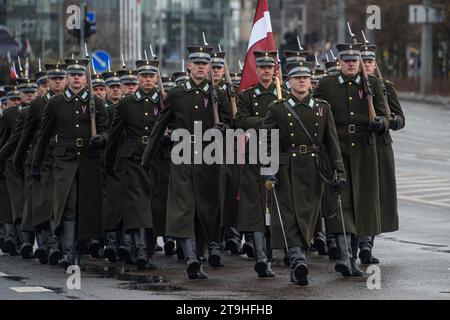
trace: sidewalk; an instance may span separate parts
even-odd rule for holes
[[[436,104],[444,106],[450,109],[450,96],[432,95],[423,95],[419,93],[413,92],[397,92],[400,99],[403,100],[418,102],[430,103],[431,104]]]

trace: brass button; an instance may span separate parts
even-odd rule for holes
[[[197,104],[196,106],[194,106],[195,109],[199,109],[198,108]]]
[[[351,143],[352,147],[355,147],[355,143]]]
[[[318,127],[319,125],[319,123],[315,123],[315,126]]]
[[[352,97],[349,97],[349,100],[352,100]]]
[[[293,153],[293,157],[296,157],[296,153]]]
[[[352,82],[349,82],[349,85],[352,85]]]
[[[149,99],[145,99],[145,102],[149,102]]]
[[[294,133],[291,133],[291,136],[294,136]]]
[[[315,157],[315,154],[313,153],[310,155],[313,157]]]
[[[76,114],[79,114],[79,111],[76,111]]]
[[[320,104],[316,104],[317,108],[319,105]]]
[[[295,147],[295,144],[292,144],[292,147]]]
[[[76,124],[77,129],[79,126],[79,124]]]
[[[349,112],[351,113],[349,114],[353,116],[354,114],[354,112]]]
[[[196,91],[196,94],[199,94],[199,91]]]
[[[145,116],[148,116],[148,113],[146,111]]]
[[[288,116],[291,117],[291,113],[288,113]]]
[[[259,115],[259,112],[256,112],[255,115]]]
[[[319,116],[319,113],[316,113],[316,116]]]
[[[79,101],[79,99],[77,98],[75,98],[75,101]]]
[[[254,95],[252,96],[256,98],[256,95]]]
[[[314,136],[317,136],[319,134],[315,133]]]
[[[145,127],[145,130],[148,130],[148,127]]]
[[[291,126],[293,126],[293,123],[288,124]]]
[[[79,152],[77,152],[77,155],[81,155],[81,153]]]
[[[256,101],[254,105],[257,106],[258,106],[258,103]]]

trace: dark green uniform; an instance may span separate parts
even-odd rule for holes
[[[0,225],[4,223],[12,223],[12,209],[6,182],[4,172],[4,167],[0,166],[0,209],[1,207],[0,214]],[[2,114],[0,117],[0,147],[2,147],[6,139],[3,138],[8,135],[9,127],[5,123],[5,119]]]
[[[102,236],[102,204],[100,154],[99,150],[92,149],[89,144],[91,136],[91,118],[89,108],[89,94],[84,88],[76,95],[68,88],[62,95],[58,95],[52,98],[44,110],[40,132],[37,143],[32,165],[37,168],[42,168],[47,148],[51,137],[55,137],[55,145],[54,152],[55,162],[53,171],[55,179],[54,214],[55,229],[60,226],[63,217],[77,220],[77,240],[85,240]],[[103,103],[99,98],[95,97],[97,133],[107,139],[107,128],[108,116],[105,110]]]
[[[395,172],[395,164],[392,146],[393,141],[389,130],[386,130],[382,136],[377,135],[377,151],[379,171],[380,195],[381,233],[398,231],[399,223],[397,205],[397,196]],[[391,112],[395,114],[398,119],[398,126],[392,130],[399,130],[405,127],[405,118],[396,92],[391,81],[384,81],[388,96],[388,102]]]
[[[264,217],[265,199],[266,191],[264,187],[263,182],[260,178],[260,166],[257,164],[249,164],[247,160],[244,165],[241,177],[239,193],[240,198],[239,203],[239,230],[243,232],[252,232],[250,231],[266,232]],[[244,131],[248,129],[262,129],[269,104],[278,99],[274,82],[267,89],[260,83],[252,88],[244,91],[239,94],[238,103],[238,111],[235,117],[235,124],[236,128],[242,128]]]
[[[15,223],[21,221],[25,203],[24,186],[24,180],[22,175],[18,174],[13,164],[13,156],[22,131],[25,118],[25,111],[27,107],[20,104],[20,105],[8,108],[3,113],[4,120],[3,125],[7,127],[3,131],[4,133],[2,138],[5,141],[0,152],[1,158],[7,159],[6,162],[5,176],[11,204],[12,205],[13,221]]]
[[[220,166],[203,164],[182,164],[176,165],[171,162],[167,206],[166,235],[171,237],[188,238],[192,236],[194,228],[194,218],[198,221],[203,233],[206,241],[219,241],[220,233],[220,191],[219,184]],[[189,81],[172,89],[168,92],[164,102],[164,108],[154,127],[142,161],[147,165],[157,154],[157,150],[160,144],[160,140],[169,124],[174,129],[187,129],[192,135],[194,131],[194,122],[201,121],[203,132],[214,126],[213,117],[213,109],[210,92],[211,88],[210,81],[204,80],[198,86],[191,78]],[[219,114],[220,121],[229,125],[230,113],[228,101],[224,92],[218,90]],[[194,137],[192,141],[200,139],[203,137]]]
[[[110,141],[107,148],[105,160],[107,167],[111,167],[117,155],[117,163],[114,169],[121,178],[123,185],[123,190],[121,211],[119,216],[109,217],[105,218],[107,230],[115,229],[122,219],[123,221],[123,227],[125,231],[140,228],[151,229],[153,225],[151,207],[151,181],[150,176],[141,165],[142,156],[146,145],[148,141],[148,137],[159,113],[159,93],[154,89],[145,94],[140,88],[135,93],[120,100],[117,107],[112,124],[110,134]],[[126,140],[119,143],[123,130],[126,134]]]
[[[51,220],[53,215],[53,202],[54,180],[52,173],[52,169],[54,161],[53,154],[54,140],[52,139],[46,152],[41,169],[41,181],[31,180],[31,195],[26,204],[30,203],[30,210],[32,214],[32,226],[37,227]],[[49,93],[32,101],[26,115],[22,133],[13,160],[15,166],[19,166],[21,163],[25,163],[25,166],[30,172],[32,163],[32,159],[36,145],[38,133],[43,111],[49,100],[55,94]]]
[[[330,103],[336,125],[342,154],[349,183],[349,187],[345,188],[342,197],[342,203],[346,233],[362,236],[374,235],[381,233],[381,225],[379,199],[378,167],[375,134],[369,132],[368,127],[369,121],[367,101],[363,91],[362,84],[363,80],[360,74],[351,79],[341,73],[331,76],[325,76],[314,91],[314,96],[325,100]],[[384,123],[386,122],[381,87],[376,77],[369,77],[374,93],[373,102],[377,115],[381,117]],[[327,219],[328,233],[342,233],[342,225],[336,205],[331,208],[324,208],[327,217],[337,214],[332,218]]]
[[[334,121],[329,104],[325,100],[315,99],[308,95],[300,102],[294,95],[290,95],[285,99],[278,100],[270,105],[264,123],[264,129],[279,129],[279,143],[280,165],[277,175],[279,185],[276,189],[282,217],[287,239],[288,247],[301,247],[308,251],[318,217],[323,187],[323,182],[316,165],[316,160],[320,161],[320,153],[325,149],[333,165],[333,173],[336,169],[339,176],[345,178],[345,172]],[[272,210],[272,230],[277,230],[272,238],[273,248],[284,248],[285,246],[280,227],[278,213]],[[297,113],[314,141],[314,148],[311,144],[307,136],[293,115],[292,110]],[[321,173],[328,176],[331,172]]]

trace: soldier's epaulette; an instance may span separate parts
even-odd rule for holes
[[[394,83],[392,81],[384,79],[384,82],[389,85],[392,86],[394,86]]]
[[[329,102],[323,99],[318,98],[314,98],[315,101],[322,103],[328,104],[329,106]]]

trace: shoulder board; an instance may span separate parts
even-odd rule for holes
[[[326,100],[317,98],[314,98],[314,100],[320,103],[324,103],[329,105],[329,104]]]

